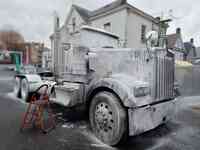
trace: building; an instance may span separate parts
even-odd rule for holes
[[[51,55],[51,50],[49,48],[45,47],[44,48],[42,52],[42,68],[51,69],[52,58]]]
[[[167,48],[173,51],[175,55],[175,59],[178,60],[185,60],[185,50],[184,43],[182,37],[181,29],[179,28],[177,28],[175,33],[167,35]]]
[[[39,67],[43,66],[42,65],[42,52],[44,48],[44,44],[43,43],[33,42],[27,42],[23,44],[25,45],[25,47],[23,59],[24,60],[24,64],[29,64]]]
[[[196,51],[197,57],[199,57],[200,59],[200,47],[196,47]]]
[[[197,55],[196,48],[194,44],[194,40],[192,37],[189,42],[185,42],[184,44],[185,48],[185,54],[186,52],[185,59],[185,60],[192,61],[192,58],[193,60],[196,56],[197,58]]]
[[[159,31],[159,23],[160,23],[159,19],[155,18],[139,9],[131,5],[125,0],[117,0],[105,6],[93,11],[91,11],[76,5],[72,5],[71,9],[65,21],[64,25],[60,27],[59,19],[56,15],[54,20],[55,25],[54,32],[50,37],[51,40],[52,52],[54,68],[59,65],[63,64],[62,55],[62,50],[63,44],[68,43],[70,37],[74,35],[74,33],[79,32],[81,26],[86,25],[106,30],[113,33],[119,37],[119,47],[142,48],[146,47],[145,39],[145,35],[147,31],[154,30]]]
[[[0,40],[0,50],[5,50],[6,48],[6,44]]]

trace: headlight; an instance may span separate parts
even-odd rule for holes
[[[150,88],[148,87],[135,87],[134,90],[134,96],[136,97],[140,97],[145,96],[149,94],[150,94]]]

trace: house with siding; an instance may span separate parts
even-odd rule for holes
[[[71,37],[76,33],[80,31],[81,27],[84,25],[88,25],[93,27],[102,29],[112,33],[119,37],[119,43],[118,47],[125,47],[133,48],[137,49],[146,47],[145,38],[145,33],[151,30],[159,31],[159,19],[155,18],[141,10],[135,7],[130,4],[125,0],[117,0],[113,2],[96,10],[92,11],[81,7],[77,5],[72,5],[71,9],[65,21],[64,25],[60,27],[59,22],[59,18],[55,16],[55,24],[54,33],[50,36],[52,48],[53,52],[52,51],[53,57],[53,65],[63,64],[63,56],[62,52],[63,44],[68,42]]]
[[[182,37],[181,28],[177,28],[175,33],[174,33],[167,35],[167,48],[173,51],[176,60],[185,60],[186,58],[185,48],[184,43]]]
[[[195,59],[197,56],[198,58],[197,54],[197,50],[194,44],[194,40],[192,37],[189,42],[186,42],[184,43],[186,56],[185,58],[187,61],[191,61],[192,63],[193,59]]]

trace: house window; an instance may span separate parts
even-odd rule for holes
[[[142,43],[145,43],[145,39],[146,29],[146,25],[142,25],[141,28],[141,39]]]
[[[108,31],[111,31],[111,23],[109,22],[105,24],[104,25],[104,29]]]
[[[74,18],[76,17],[72,18],[72,24],[73,32],[75,32],[76,28],[76,18]]]

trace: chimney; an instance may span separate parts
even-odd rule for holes
[[[176,34],[180,35],[181,33],[181,28],[177,28],[176,30]]]

